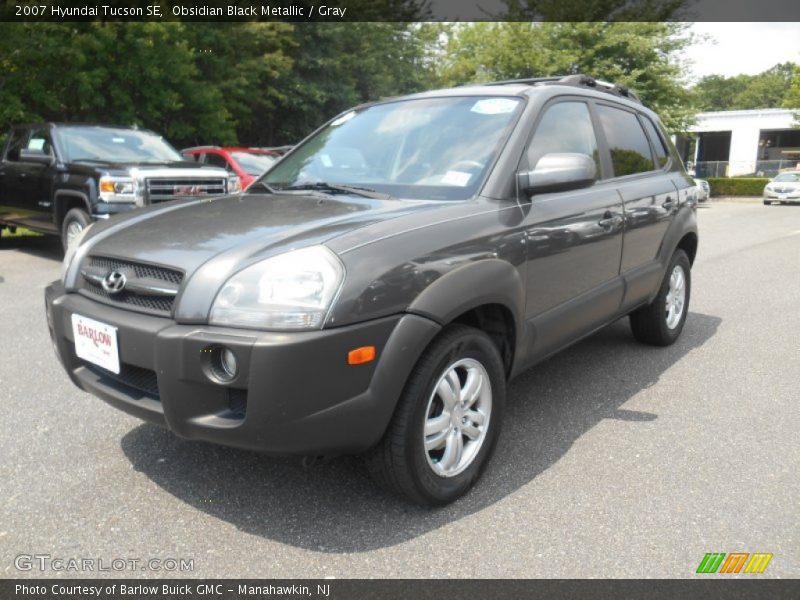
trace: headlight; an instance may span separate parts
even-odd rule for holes
[[[335,254],[324,246],[313,246],[272,257],[247,268],[230,278],[217,294],[210,313],[210,324],[271,330],[297,330],[321,328],[333,301],[341,287],[345,274],[343,265]]]
[[[62,262],[61,277],[62,282],[65,282],[65,277],[71,263],[79,246],[86,234],[92,226],[94,224],[90,224],[74,236],[68,245]]]
[[[131,203],[136,202],[137,184],[133,178],[125,177],[110,177],[106,176],[101,178],[99,182],[99,196],[105,202],[124,202]]]
[[[228,180],[228,193],[232,194],[241,193],[242,189],[241,181],[239,177],[235,175],[231,175]]]

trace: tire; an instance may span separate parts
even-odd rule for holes
[[[679,249],[673,254],[658,293],[652,303],[635,311],[630,314],[630,325],[635,338],[643,343],[659,346],[667,346],[672,344],[680,335],[684,326],[689,306],[691,287],[691,264],[685,252]],[[668,310],[668,302],[671,288],[679,283],[679,279],[673,280],[673,276],[678,270],[683,277],[683,301],[678,312],[677,305],[673,305],[676,311],[671,314]]]
[[[419,505],[436,506],[448,504],[466,493],[477,480],[491,457],[500,432],[505,398],[505,369],[497,348],[483,331],[460,324],[447,326],[425,351],[410,375],[388,428],[380,442],[365,457],[368,470],[381,487]],[[475,391],[470,410],[457,401],[450,410],[437,389],[453,390],[446,375],[455,373],[460,384],[480,380],[483,384]],[[426,449],[425,424],[436,431],[428,434],[427,441],[440,447]],[[483,424],[478,424],[476,413],[481,413]],[[455,462],[459,445],[461,459]],[[464,396],[472,396],[464,385]],[[447,394],[451,401],[457,396]]]
[[[771,201],[765,200],[763,202],[764,205],[771,205],[772,203]]]
[[[73,208],[67,212],[62,222],[61,229],[61,236],[62,246],[65,252],[70,238],[91,224],[91,219],[89,215],[85,210],[78,208]]]

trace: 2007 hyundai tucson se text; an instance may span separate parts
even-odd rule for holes
[[[46,289],[47,322],[59,357],[74,384],[126,412],[166,427],[180,436],[269,453],[326,456],[361,452],[379,483],[421,505],[445,504],[466,493],[486,465],[500,435],[507,381],[535,363],[627,314],[636,340],[666,346],[679,337],[688,312],[691,266],[697,250],[696,191],[655,114],[643,106],[633,92],[583,76],[505,82],[429,92],[361,106],[341,114],[312,134],[242,194],[217,198],[179,200],[94,224],[71,245],[64,260],[63,278]]]

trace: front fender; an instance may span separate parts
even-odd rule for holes
[[[480,306],[493,304],[502,306],[510,312],[513,319],[516,344],[514,355],[520,357],[525,336],[523,329],[525,321],[525,286],[518,270],[509,262],[498,259],[486,259],[462,265],[447,273],[433,282],[413,300],[406,311],[424,316],[443,325],[451,322],[461,315]]]

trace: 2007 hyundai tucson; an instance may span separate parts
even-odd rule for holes
[[[419,504],[437,505],[464,495],[486,466],[500,433],[507,381],[540,360],[627,314],[635,338],[648,344],[669,345],[680,335],[688,311],[691,268],[698,242],[693,181],[687,176],[656,115],[641,104],[633,92],[583,76],[505,82],[431,92],[360,106],[336,117],[296,147],[242,195],[177,201],[93,225],[70,247],[64,260],[63,279],[46,289],[47,320],[60,359],[74,384],[128,413],[165,426],[181,437],[280,454],[325,455],[361,452],[380,483]]]

